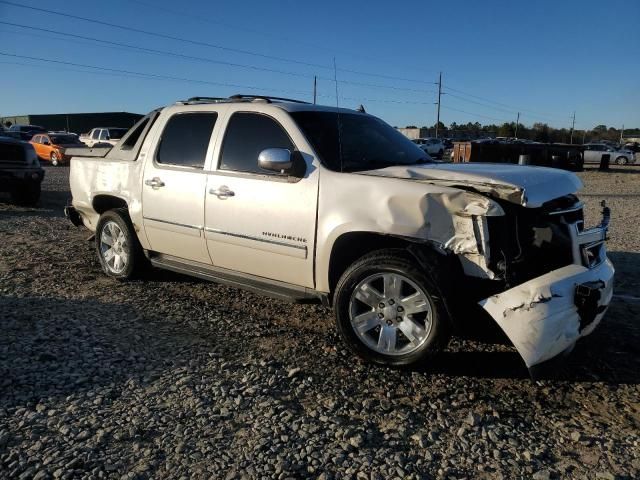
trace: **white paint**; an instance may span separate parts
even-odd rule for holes
[[[539,207],[546,202],[568,194],[576,193],[583,185],[579,178],[574,174],[560,169],[552,168],[506,164],[474,163],[463,163],[459,164],[428,164],[416,166],[396,166],[362,173],[367,175],[395,177],[455,187],[459,186],[469,188],[531,208]]]

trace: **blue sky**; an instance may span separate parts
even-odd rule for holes
[[[50,30],[45,32],[0,23],[0,53],[110,68],[116,72],[0,55],[0,115],[102,111],[130,111],[143,113],[176,100],[198,95],[223,96],[239,92],[278,95],[311,100],[314,74],[318,76],[319,103],[335,104],[333,57],[337,65],[340,105],[355,108],[359,103],[394,126],[435,124],[436,82],[439,70],[443,72],[442,120],[446,123],[476,121],[483,123],[513,121],[520,110],[522,123],[545,122],[555,126],[570,126],[571,113],[576,110],[576,128],[589,128],[602,123],[611,126],[640,127],[640,0],[527,1],[338,1],[285,1],[125,0],[93,1],[10,0],[15,3],[93,19],[188,40],[183,42],[12,6],[0,2],[0,21]],[[172,53],[156,54],[64,36],[52,32],[67,33]],[[141,77],[137,73],[158,75]]]

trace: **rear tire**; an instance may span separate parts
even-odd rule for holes
[[[406,366],[421,363],[445,347],[450,337],[450,321],[433,267],[424,269],[417,266],[417,261],[404,250],[389,249],[373,252],[363,257],[347,268],[337,284],[334,300],[334,310],[338,332],[352,351],[367,360],[383,365]]]
[[[121,280],[131,279],[139,275],[147,265],[147,261],[134,229],[128,213],[126,209],[121,208],[108,211],[102,214],[98,223],[95,237],[96,249],[102,268],[106,275]]]

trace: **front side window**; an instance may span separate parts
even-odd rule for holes
[[[209,143],[217,117],[217,113],[211,112],[195,112],[193,113],[182,113],[176,114],[168,120],[161,137],[160,144],[156,156],[156,160],[158,164],[197,168],[203,168]]]
[[[92,134],[92,139],[99,139],[100,135],[100,130],[94,130]]]
[[[272,118],[262,114],[242,112],[233,114],[228,124],[222,148],[222,154],[219,169],[262,174],[274,174],[275,172],[263,170],[258,165],[258,157],[261,151],[270,148],[281,148],[293,151],[295,147],[288,135],[281,125]]]
[[[107,130],[102,130],[100,133],[100,140],[107,140],[109,139],[108,132]]]

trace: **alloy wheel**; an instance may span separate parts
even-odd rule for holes
[[[113,221],[109,221],[103,226],[100,238],[100,252],[107,268],[113,273],[118,274],[122,273],[128,265],[129,259],[127,239],[124,233],[118,224]]]
[[[385,272],[369,276],[357,284],[350,298],[349,316],[353,330],[357,336],[367,347],[381,354],[394,356],[410,354],[421,348],[428,339],[433,323],[433,314],[430,298],[423,289],[406,276],[397,273]]]

